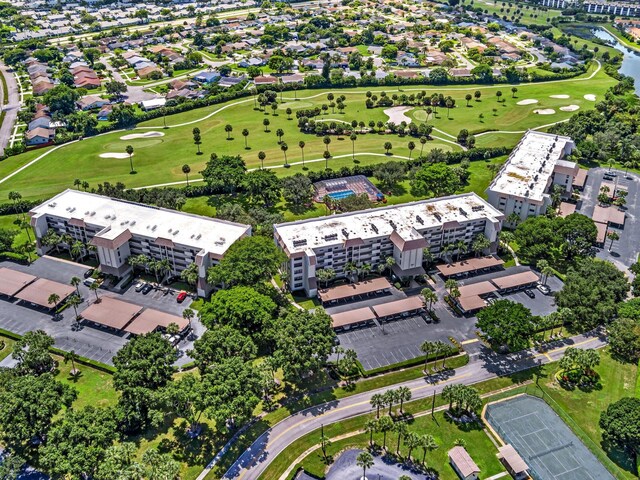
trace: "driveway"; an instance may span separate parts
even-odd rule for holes
[[[640,176],[631,172],[625,175],[624,171],[613,169],[616,174],[613,180],[608,181],[627,188],[628,192],[626,199],[625,212],[625,227],[621,229],[609,227],[609,231],[614,231],[619,235],[620,239],[613,242],[613,246],[608,238],[605,242],[605,248],[597,249],[597,257],[614,263],[622,270],[627,270],[629,266],[637,260],[640,247],[638,240],[640,236]],[[589,171],[587,180],[578,205],[577,212],[591,217],[598,202],[599,189],[605,173],[609,172],[609,168],[594,168]]]

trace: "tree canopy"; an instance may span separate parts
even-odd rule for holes
[[[195,361],[201,373],[206,372],[210,366],[214,366],[227,359],[232,357],[236,357],[240,358],[244,361],[249,361],[255,359],[257,352],[257,348],[251,338],[245,334],[229,325],[216,325],[208,330],[198,339],[194,343],[194,348],[190,355]]]
[[[52,371],[55,365],[54,361],[49,352],[49,348],[54,345],[54,339],[40,329],[35,331],[27,332],[21,339],[17,341],[12,354],[12,358],[17,361],[16,371],[23,375],[37,375]]]
[[[213,189],[219,191],[228,193],[233,192],[243,184],[246,171],[246,164],[240,156],[231,156],[227,155],[219,156],[212,154],[210,159],[207,163],[205,168],[201,173],[205,182]]]
[[[484,332],[492,343],[498,347],[506,346],[512,351],[517,351],[527,348],[535,327],[535,317],[532,316],[530,310],[525,307],[521,304],[508,300],[499,300],[494,303],[481,310],[477,315],[478,320],[476,326]]]
[[[628,362],[637,363],[640,359],[640,319],[626,318],[618,318],[608,326],[608,339],[611,352],[618,358]]]
[[[455,170],[444,163],[437,163],[433,164],[426,164],[419,170],[415,173],[411,183],[411,194],[417,196],[430,196],[437,197],[454,194],[461,186],[461,181]]]
[[[610,320],[616,312],[618,304],[625,299],[630,287],[624,273],[617,269],[612,263],[592,258],[587,258],[580,261],[568,270],[565,284],[562,290],[556,293],[556,302],[559,307],[569,308],[573,311],[571,328],[582,330],[589,330]]]
[[[228,287],[238,285],[252,286],[270,279],[278,270],[281,264],[286,260],[286,256],[275,245],[272,239],[260,236],[252,236],[243,238],[232,244],[219,264],[208,270],[208,279],[211,284],[223,284]]]
[[[636,455],[640,450],[640,398],[625,397],[609,405],[606,411],[602,412],[599,423],[603,431],[605,440],[609,441],[614,444]]]

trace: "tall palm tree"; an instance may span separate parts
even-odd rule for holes
[[[414,432],[409,432],[405,437],[405,444],[408,449],[407,460],[411,462],[411,454],[413,450],[421,445],[421,436]]]
[[[394,404],[398,402],[398,396],[397,391],[393,389],[388,389],[383,395],[385,402],[388,406],[389,407],[388,414],[391,415],[392,411],[392,407]]]
[[[362,452],[356,457],[356,462],[357,466],[363,468],[363,480],[366,480],[366,470],[372,467],[374,463],[373,456],[368,452]]]
[[[357,139],[358,138],[356,134],[354,133],[353,132],[350,136],[350,139],[352,143],[352,159],[355,159],[355,142]]]
[[[279,128],[276,131],[276,135],[278,138],[278,143],[281,144],[282,142],[282,137],[284,136],[284,132],[283,129]]]
[[[230,135],[233,130],[233,126],[230,124],[226,124],[228,125],[225,125],[224,129],[227,134],[227,140],[229,140],[231,139]]]
[[[467,243],[462,240],[459,240],[456,244],[456,251],[457,249],[456,258],[458,262],[460,258],[460,255],[465,253],[469,250],[468,249]]]
[[[422,464],[425,465],[427,451],[432,451],[438,448],[438,444],[435,441],[434,437],[429,434],[425,434],[420,437],[420,446],[423,450],[423,455]]]
[[[189,187],[189,174],[191,171],[190,167],[188,164],[184,164],[182,167],[182,171],[186,176],[187,187],[188,185]]]
[[[183,318],[188,321],[189,330],[191,327],[191,321],[195,316],[195,311],[190,308],[186,308],[183,312]]]
[[[399,402],[400,402],[400,413],[403,414],[403,403],[406,401],[410,401],[412,397],[412,395],[411,391],[408,387],[404,386],[401,386],[396,390]]]
[[[378,425],[378,419],[369,419],[371,420],[367,420],[364,426],[365,431],[370,434],[369,444],[373,446],[373,435],[376,431],[377,433]]]
[[[282,142],[281,147],[280,146],[282,153],[283,151],[285,161],[284,165],[287,166],[288,166],[287,154],[288,146],[285,142]]]
[[[409,141],[411,142],[408,142],[409,156],[409,160],[411,160],[412,153],[416,146],[414,142],[413,141]]]
[[[458,287],[458,282],[454,279],[447,279],[445,282],[445,288],[448,292],[450,295],[453,289]]]
[[[72,369],[71,369],[70,373],[72,377],[76,376],[79,372],[75,365],[75,361],[79,358],[77,354],[76,354],[74,350],[70,350],[72,351],[66,352],[64,354],[64,363],[66,364],[70,361],[72,365]]]
[[[249,130],[245,128],[245,129],[242,130],[242,134],[245,140],[245,149],[249,149],[248,142]]]
[[[58,294],[54,293],[53,293],[48,296],[47,304],[48,303],[53,309],[57,305],[60,300],[60,296]]]
[[[264,161],[266,157],[266,153],[264,151],[260,151],[258,154],[258,157],[261,163],[261,169],[264,169]]]
[[[93,291],[96,297],[96,302],[99,302],[99,298],[98,293],[99,286],[98,282],[93,282],[89,287],[90,290]]]
[[[437,302],[438,298],[436,293],[432,290],[429,288],[423,288],[421,292],[422,298],[423,296],[423,301],[428,310],[431,311],[433,303]]]
[[[402,438],[408,433],[408,427],[405,421],[399,421],[394,424],[393,430],[397,435],[397,441],[396,454],[399,452]]]
[[[370,403],[373,408],[376,408],[376,418],[379,418],[380,414],[380,409],[386,405],[383,395],[379,393],[375,393],[377,394],[373,394],[370,400]]]
[[[434,342],[426,340],[422,343],[420,347],[421,351],[425,354],[425,364],[424,369],[426,373],[428,365],[430,355],[435,352],[435,347],[436,349]]]
[[[71,245],[70,252],[71,256],[74,258],[79,258],[84,250],[84,245],[82,242],[76,241]]]
[[[305,142],[300,140],[298,145],[301,150],[302,164],[303,170],[305,167],[305,161],[304,154]]]
[[[71,285],[76,288],[76,293],[79,298],[81,297],[79,290],[79,284],[81,283],[81,279],[79,277],[75,276],[73,276],[70,281],[70,285]]]
[[[133,174],[134,172],[133,164],[132,161],[132,156],[134,152],[134,150],[133,146],[129,145],[127,145],[125,150],[129,157],[130,163],[130,173]]]
[[[195,127],[192,132],[193,133],[193,137],[194,143],[197,147],[197,155],[201,155],[202,153],[200,149],[200,146],[202,142],[201,139],[201,133],[199,128]]]
[[[383,433],[383,449],[386,449],[386,441],[387,433],[392,430],[394,423],[392,419],[387,416],[383,416],[385,417],[380,418],[378,422],[378,431]]]
[[[78,312],[77,308],[82,302],[81,297],[80,299],[79,295],[73,294],[67,300],[66,304],[69,306],[73,307],[75,314],[75,318],[77,322],[78,319]]]

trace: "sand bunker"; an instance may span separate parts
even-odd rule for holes
[[[592,94],[586,94],[585,96],[584,94],[584,99],[588,100],[589,101],[596,101],[596,95]]]
[[[399,125],[404,120],[408,125],[412,120],[405,113],[414,107],[402,106],[395,107],[389,108],[384,110],[384,113],[389,117],[389,121]]]
[[[570,105],[561,107],[560,108],[561,111],[570,112],[577,111],[580,107],[577,105]]]
[[[533,111],[535,114],[544,115],[549,115],[554,114],[557,112],[553,109],[537,109]]]
[[[570,98],[570,96],[565,94],[559,94],[555,95],[550,95],[550,98],[559,99],[566,99]]]
[[[539,100],[535,99],[525,99],[520,101],[519,102],[518,100],[517,105],[528,105],[537,104]]]
[[[129,140],[142,138],[161,137],[165,135],[164,133],[156,131],[152,131],[142,134],[130,134],[120,137],[120,140]]]
[[[99,155],[100,158],[107,158],[124,159],[129,158],[129,155],[125,152],[126,153],[107,152],[109,153],[104,153]]]

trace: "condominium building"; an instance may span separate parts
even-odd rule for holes
[[[423,250],[428,249],[435,256],[439,255],[445,246],[456,245],[462,240],[468,247],[479,234],[485,235],[491,243],[485,254],[496,252],[498,235],[501,228],[503,215],[476,194],[469,193],[331,216],[315,219],[279,224],[274,226],[275,241],[288,257],[283,269],[289,288],[293,291],[304,290],[309,297],[317,294],[316,272],[320,269],[334,269],[337,278],[348,276],[345,267],[349,263],[374,267],[384,263],[387,257],[393,257],[395,264],[392,268],[397,277],[412,276],[423,273]]]
[[[30,211],[32,226],[35,232],[38,254],[45,254],[50,247],[43,245],[42,239],[50,229],[60,235],[65,234],[86,245],[95,245],[100,265],[100,271],[120,278],[131,272],[131,267],[127,261],[130,256],[143,254],[154,260],[169,260],[172,275],[177,275],[194,261],[198,268],[197,290],[199,295],[206,296],[213,287],[206,282],[206,270],[220,261],[230,246],[240,238],[251,235],[251,226],[209,218],[74,190],[66,190]]]
[[[575,144],[569,137],[529,130],[521,139],[486,191],[489,203],[504,214],[506,218],[515,213],[521,220],[546,213],[548,206],[552,204],[551,194],[555,185],[559,186],[562,194],[571,193],[574,180],[580,168],[573,162],[563,159],[575,149]]]

